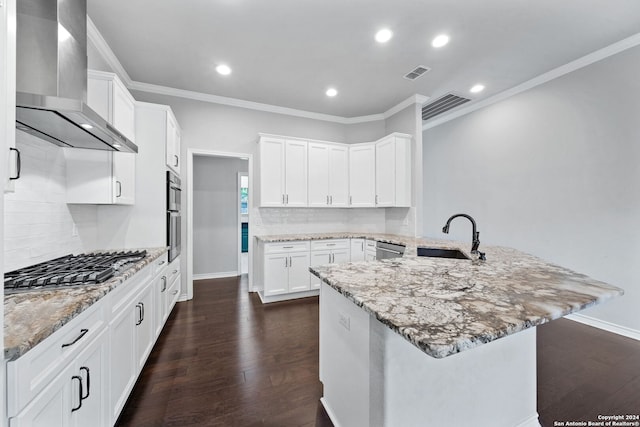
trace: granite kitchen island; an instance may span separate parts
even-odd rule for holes
[[[310,271],[322,280],[320,295],[320,378],[324,386],[323,403],[335,426],[466,426],[521,427],[538,426],[536,407],[536,326],[623,294],[623,290],[510,248],[485,247],[487,261],[415,257],[413,249],[407,257],[388,260],[313,267]],[[466,249],[456,243],[418,239],[415,245]]]

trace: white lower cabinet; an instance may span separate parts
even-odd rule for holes
[[[376,241],[374,240],[368,240],[368,238],[365,242],[365,261],[375,261],[376,259]]]
[[[349,262],[351,258],[350,255],[350,244],[349,239],[341,239],[337,240],[329,240],[311,241],[311,267],[328,264],[337,264]],[[319,277],[309,273],[312,289],[319,289],[321,284]]]
[[[365,261],[365,239],[350,239],[350,262]]]
[[[309,290],[310,286],[310,282],[308,269],[310,265],[309,242],[289,242],[285,244],[275,243],[268,243],[264,245],[263,268],[264,296],[270,296]]]
[[[144,268],[50,336],[16,360],[7,363],[7,414],[10,427],[108,427],[115,424],[166,320],[179,296],[180,284],[179,258],[168,266],[162,258]],[[162,292],[163,277],[169,278]]]
[[[107,376],[107,332],[105,328],[89,345],[84,348],[73,362],[68,364],[56,378],[41,392],[19,413],[14,417],[10,418],[10,427],[38,427],[63,426],[82,427],[86,426],[105,427],[110,426],[107,408],[106,390],[108,382]]]

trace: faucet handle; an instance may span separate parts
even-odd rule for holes
[[[477,250],[478,255],[478,259],[481,260],[486,261],[486,257],[484,252],[478,251]]]

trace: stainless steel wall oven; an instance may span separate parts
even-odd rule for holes
[[[181,249],[181,182],[179,177],[170,171],[167,171],[167,245],[169,248],[168,257],[170,262],[174,260],[180,253]]]

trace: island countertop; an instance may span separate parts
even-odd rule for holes
[[[69,287],[53,290],[38,290],[7,295],[4,299],[4,356],[7,361],[15,360],[59,329],[74,318],[146,266],[167,252],[167,247],[146,249],[148,256],[104,282],[100,284]]]
[[[360,262],[313,267],[309,270],[330,286],[430,356],[441,358],[478,346],[598,304],[623,294],[623,290],[511,248],[482,245],[481,250],[486,252],[487,261],[419,257],[415,256],[417,246],[456,248],[468,254],[467,243],[386,236],[388,241],[408,244],[405,257],[372,262]],[[362,237],[379,239],[365,233]]]

